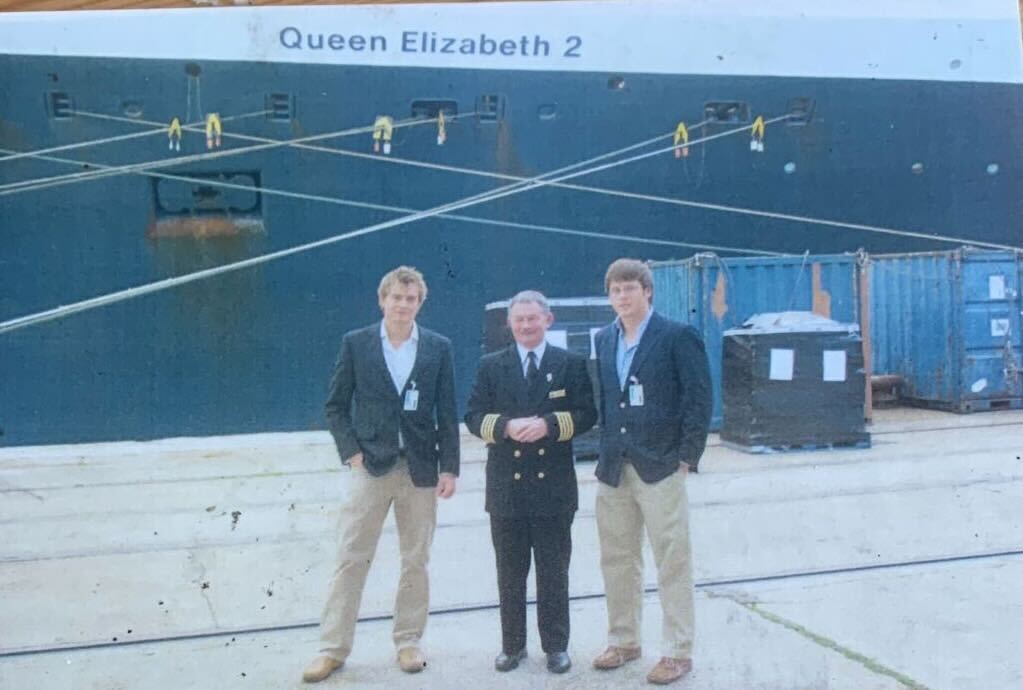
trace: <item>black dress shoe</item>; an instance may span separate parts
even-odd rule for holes
[[[547,670],[553,673],[561,674],[567,672],[571,666],[571,660],[567,652],[554,652],[547,655]]]
[[[502,672],[508,672],[518,667],[519,663],[527,657],[527,650],[524,648],[517,653],[509,654],[503,652],[496,657],[494,664],[496,670]]]

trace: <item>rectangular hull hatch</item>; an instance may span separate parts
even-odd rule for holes
[[[260,189],[260,176],[258,172],[181,173],[187,180],[155,178],[152,183],[154,208],[153,221],[147,233],[151,238],[184,237],[220,237],[265,232]]]

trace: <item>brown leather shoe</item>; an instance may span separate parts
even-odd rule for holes
[[[303,682],[312,683],[323,681],[345,663],[329,656],[320,656],[313,660],[306,668],[303,673]]]
[[[416,673],[421,671],[426,667],[427,663],[420,650],[416,647],[405,647],[398,650],[398,662],[401,669],[408,673]]]
[[[640,647],[633,648],[613,646],[609,646],[604,652],[594,659],[593,663],[593,667],[599,670],[611,670],[619,668],[629,661],[637,659],[643,655]]]
[[[658,664],[647,674],[647,681],[652,684],[665,685],[672,683],[691,672],[692,668],[692,660],[687,658],[680,658],[662,657]]]

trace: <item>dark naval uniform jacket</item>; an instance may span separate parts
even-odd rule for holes
[[[418,487],[436,486],[440,471],[458,476],[460,452],[451,342],[446,337],[419,326],[419,338],[414,365],[403,392],[398,394],[387,367],[378,323],[349,332],[343,338],[326,405],[328,425],[343,463],[358,452],[363,452],[365,469],[373,476],[382,476],[396,465],[399,455],[399,428],[404,442],[409,472],[414,485]],[[417,410],[404,410],[405,391],[418,390]]]
[[[683,461],[695,472],[705,447],[712,410],[711,382],[707,357],[701,337],[695,328],[667,319],[654,311],[640,341],[629,370],[625,388],[620,383],[617,368],[618,326],[617,321],[603,328],[594,336],[599,368],[601,437],[596,477],[610,486],[618,486],[624,462],[629,461],[645,483],[655,483],[676,472]],[[643,405],[631,405],[629,383],[642,385]]]
[[[469,401],[465,421],[469,430],[488,444],[488,461],[486,467],[486,509],[493,517],[510,518],[558,515],[577,511],[578,493],[572,448],[573,437],[590,429],[596,418],[592,387],[583,358],[548,343],[539,366],[539,381],[530,397],[522,366],[515,344],[482,358]],[[520,443],[504,436],[509,419],[531,416],[544,417],[549,434],[535,443]]]

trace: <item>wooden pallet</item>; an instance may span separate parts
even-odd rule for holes
[[[985,399],[964,401],[961,405],[961,410],[963,413],[995,411],[1002,410],[1023,409],[1023,398],[1007,398],[1003,399]]]
[[[871,442],[868,438],[854,441],[845,441],[821,443],[780,444],[770,445],[746,445],[730,441],[722,440],[721,443],[726,447],[752,454],[784,453],[807,452],[829,450],[862,449],[871,447]]]
[[[1004,410],[1012,410],[1023,409],[1023,397],[1007,397],[1009,398],[975,399],[968,399],[953,403],[942,401],[911,398],[901,398],[902,403],[915,407],[946,411],[963,414]]]

